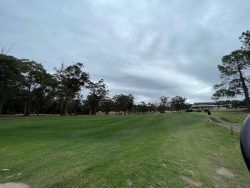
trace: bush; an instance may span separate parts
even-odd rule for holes
[[[209,112],[209,109],[204,109],[204,112]]]

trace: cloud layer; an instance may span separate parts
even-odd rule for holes
[[[92,75],[92,79],[97,80],[103,78],[109,87],[111,95],[122,93],[131,93],[135,95],[137,101],[144,100],[157,102],[162,95],[172,97],[176,95],[186,96],[190,101],[207,101],[211,98],[213,85],[219,81],[219,74],[216,68],[223,56],[231,51],[240,47],[238,38],[243,31],[249,29],[250,23],[249,19],[250,15],[250,1],[246,0],[233,1],[225,0],[206,0],[202,1],[194,0],[172,0],[168,1],[156,0],[135,1],[131,0],[95,0],[83,1],[77,0],[73,1],[59,0],[52,1],[10,0],[1,0],[0,5],[0,45],[13,45],[11,54],[15,56],[32,59],[44,64],[47,69],[51,71],[62,63],[69,64],[73,62],[83,62],[88,72]]]

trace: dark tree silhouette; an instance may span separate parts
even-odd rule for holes
[[[118,111],[122,111],[126,114],[131,112],[134,104],[134,98],[132,94],[127,95],[121,94],[119,95],[115,95],[113,98],[114,101],[117,109]]]
[[[5,54],[0,54],[0,114],[1,116],[3,107],[7,100],[11,99],[12,98],[17,95],[18,95],[18,91],[22,81],[23,81],[22,69],[20,60],[12,56],[4,55]]]
[[[167,107],[168,97],[163,96],[161,97],[160,98],[160,104],[158,108],[158,109],[161,113],[165,113]]]
[[[188,105],[186,103],[186,98],[179,96],[175,96],[177,97],[172,98],[170,104],[171,102],[171,108],[175,111],[179,112],[180,110],[184,110],[186,109]]]
[[[96,110],[97,108],[100,104],[105,98],[109,91],[107,89],[107,85],[105,84],[103,79],[102,79],[96,83],[94,82],[89,81],[87,88],[90,89],[90,92],[88,96],[87,97],[87,103],[89,104],[91,112],[92,115],[96,115]]]
[[[30,114],[31,108],[31,102],[33,95],[34,91],[39,88],[42,89],[42,87],[45,87],[45,80],[48,74],[41,64],[36,63],[35,61],[31,61],[26,59],[22,59],[23,69],[24,74],[23,84],[23,88],[26,94],[25,104],[24,111],[24,115],[26,116]]]
[[[250,81],[249,77],[250,59],[250,31],[247,31],[242,33],[240,37],[240,41],[242,42],[242,46],[240,50],[236,50],[227,55],[222,58],[222,62],[218,67],[222,81],[220,84],[217,84],[213,87],[216,91],[213,96],[212,98],[216,100],[223,97],[234,97],[238,95],[244,95],[245,99],[244,100],[247,107],[248,111],[250,111],[249,87]]]
[[[72,101],[77,95],[81,90],[82,87],[85,86],[89,79],[89,74],[83,71],[84,67],[82,63],[77,63],[66,67],[62,64],[60,68],[55,70],[57,71],[56,72],[55,77],[57,78],[58,86],[57,84],[58,92],[58,96],[60,100],[61,111],[61,115],[67,115],[68,113],[68,103]]]
[[[214,99],[218,99],[222,97],[233,97],[237,95],[241,95],[244,94],[245,98],[246,106],[247,104],[248,111],[250,111],[250,101],[249,97],[248,86],[250,82],[249,78],[247,76],[247,71],[249,71],[250,65],[250,55],[249,51],[245,50],[237,50],[230,53],[232,54],[227,55],[222,58],[222,62],[218,67],[222,81],[222,83],[216,85],[213,87],[217,90],[216,91],[213,96]]]

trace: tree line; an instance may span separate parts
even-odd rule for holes
[[[218,100],[219,98],[228,97],[234,97],[240,95],[244,95],[244,102],[247,107],[247,109],[250,113],[250,100],[249,96],[250,74],[250,70],[249,72],[250,64],[250,31],[245,31],[247,32],[243,32],[239,38],[242,44],[241,48],[234,51],[227,55],[223,56],[222,61],[218,66],[218,68],[220,72],[220,77],[222,81],[221,83],[214,86],[215,92],[213,95],[212,99]]]
[[[51,74],[47,72],[43,65],[32,60],[26,59],[19,59],[4,53],[4,48],[2,48],[0,56],[0,114],[23,114],[27,116],[31,114],[59,114],[63,115],[74,114],[90,114],[95,115],[99,110],[108,115],[112,111],[119,114],[143,113],[152,112],[159,112],[163,113],[167,110],[181,111],[190,107],[186,102],[186,98],[177,96],[168,101],[168,97],[162,96],[158,104],[142,102],[138,104],[135,104],[133,94],[121,94],[110,97],[108,88],[103,79],[96,82],[91,81],[89,73],[84,69],[84,65],[78,62],[68,66],[62,65],[55,69],[55,73]],[[85,88],[88,92],[87,96],[83,96],[82,92]]]

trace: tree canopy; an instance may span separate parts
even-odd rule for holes
[[[216,90],[213,96],[213,99],[218,100],[219,98],[226,97],[234,97],[238,95],[244,95],[245,99],[245,102],[249,112],[250,110],[249,88],[250,80],[249,74],[250,62],[250,50],[249,46],[250,42],[250,32],[248,31],[243,33],[242,34],[240,38],[240,39],[242,43],[242,48],[238,50],[236,50],[227,55],[226,55],[222,58],[222,62],[218,66],[218,68],[220,72],[220,77],[222,81],[220,84],[216,84],[214,87],[215,91]]]
[[[170,101],[171,107],[173,110],[178,112],[182,110],[186,110],[189,106],[186,102],[186,98],[180,96],[176,96],[176,97],[171,98],[171,103]]]
[[[168,97],[162,96],[160,99],[159,104],[147,103],[145,101],[135,104],[135,100],[133,94],[122,94],[114,95],[113,97],[109,96],[109,91],[107,86],[103,79],[96,82],[91,80],[89,73],[85,69],[83,64],[78,62],[67,66],[63,64],[57,68],[55,68],[55,74],[48,73],[41,63],[27,59],[19,59],[15,57],[4,54],[0,54],[0,114],[16,114],[14,113],[22,114],[26,116],[33,114],[39,115],[48,113],[65,115],[80,114],[88,114],[95,115],[99,110],[107,114],[112,111],[118,114],[145,113],[152,113],[158,111],[164,113],[167,109],[170,110],[170,102],[168,102]],[[172,109],[178,111],[183,108],[185,101],[177,101],[181,98],[176,98],[172,99]]]

